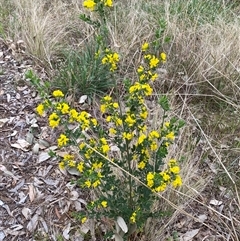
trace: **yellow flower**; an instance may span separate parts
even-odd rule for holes
[[[149,64],[151,69],[157,67],[158,63],[159,63],[159,59],[154,56],[152,56],[150,60],[150,63]]]
[[[105,209],[107,206],[107,201],[102,201],[101,204]]]
[[[151,139],[155,138],[159,138],[160,136],[158,132],[154,130],[153,132],[152,130],[149,134],[149,138]]]
[[[166,138],[170,140],[174,140],[175,139],[174,132],[171,132],[167,134],[166,137]]]
[[[146,119],[148,115],[148,113],[146,109],[145,111],[141,112],[140,115],[141,118]]]
[[[165,142],[165,146],[167,147],[171,144],[169,142]]]
[[[77,120],[78,118],[79,113],[74,109],[72,109],[69,111],[70,119],[69,121],[72,122]]]
[[[92,120],[91,118],[91,123],[92,123],[94,127],[96,127],[98,123],[96,119],[94,117]]]
[[[60,121],[60,119],[58,115],[54,112],[54,113],[51,114],[48,119],[49,121],[49,126],[53,128],[57,127],[59,125]]]
[[[104,177],[103,176],[100,171],[99,173],[98,171],[97,176],[100,178]]]
[[[153,57],[149,54],[145,55],[144,54],[144,58],[149,60]]]
[[[92,181],[88,180],[84,182],[85,186],[87,186],[89,189],[91,186],[91,182]]]
[[[174,174],[177,174],[181,171],[180,170],[179,166],[173,166],[172,168],[171,166],[169,170]]]
[[[96,169],[100,169],[102,167],[103,163],[102,162],[98,163],[96,163],[96,162],[92,164],[92,168],[96,170]]]
[[[123,134],[123,138],[129,140],[131,140],[133,138],[133,134],[132,133],[128,133],[124,132]]]
[[[85,163],[81,162],[77,164],[77,170],[82,173],[84,168],[84,164]]]
[[[62,114],[66,114],[69,113],[69,108],[70,108],[68,104],[66,103],[62,103],[62,104],[61,108],[62,106],[61,110]]]
[[[63,170],[65,167],[65,163],[66,162],[62,161],[60,162],[59,163],[59,169]]]
[[[101,53],[99,49],[95,54],[95,58],[98,59],[100,55],[100,54]]]
[[[160,174],[165,182],[168,182],[170,179],[171,178],[169,174],[167,173],[169,172],[165,172],[163,171],[161,172],[160,173]]]
[[[93,150],[89,149],[88,149],[86,153],[84,155],[87,159],[91,159],[90,158],[93,152]]]
[[[64,95],[62,91],[60,90],[57,90],[53,91],[52,95],[55,97],[64,97]]]
[[[102,144],[106,145],[107,143],[107,142],[106,138],[101,138],[100,140]]]
[[[176,159],[170,159],[169,162],[169,166],[172,166],[177,164],[177,163]]]
[[[105,155],[108,151],[109,153],[110,148],[109,145],[105,144],[107,145],[103,145],[102,147],[102,151]]]
[[[88,217],[84,217],[81,219],[81,223],[84,224],[86,222],[87,218]]]
[[[133,124],[137,122],[136,121],[134,114],[130,115],[126,115],[128,116],[126,117],[125,121],[129,126],[133,126]]]
[[[80,150],[81,150],[87,145],[83,142],[81,142],[79,146]]]
[[[143,169],[145,168],[146,164],[146,163],[142,161],[138,164],[138,168],[142,170]]]
[[[136,212],[133,212],[130,218],[130,222],[133,223],[137,222],[136,221],[136,214],[137,216]]]
[[[37,113],[41,116],[43,115],[44,111],[44,105],[43,104],[39,104],[36,109]]]
[[[109,133],[113,135],[114,135],[118,132],[113,128],[109,128]]]
[[[137,84],[134,85],[129,88],[129,92],[130,94],[137,91],[138,89],[139,88],[135,85]]]
[[[108,60],[107,56],[106,58],[105,56],[102,60],[102,64],[106,64]]]
[[[177,175],[175,179],[172,183],[172,184],[174,188],[178,187],[182,185],[182,180],[180,176],[181,175]]]
[[[157,150],[158,147],[156,142],[155,141],[151,143],[150,146],[151,151],[153,151]]]
[[[147,135],[143,134],[139,136],[137,144],[139,145],[143,143],[143,142],[146,138],[146,136]]]
[[[158,75],[156,72],[155,74],[151,75],[151,78],[149,78],[153,81],[155,81],[157,79]]]
[[[139,74],[143,73],[144,69],[144,67],[143,66],[139,66],[137,70],[137,71]]]
[[[109,115],[108,117],[107,115],[106,121],[109,122],[110,122],[112,118],[113,117]]]
[[[151,95],[153,90],[152,89],[149,84],[144,84],[143,86],[142,84],[142,89],[146,90],[145,91],[145,95],[147,96]]]
[[[63,158],[65,161],[69,161],[74,159],[74,156],[69,154],[65,154],[63,157]]]
[[[153,178],[154,180],[154,174],[151,172],[150,171],[147,175],[147,186],[151,187],[149,188],[153,187],[154,183]]]
[[[154,191],[159,192],[161,192],[165,190],[167,186],[166,183],[162,183],[162,184],[154,189]]]
[[[67,138],[67,136],[63,134],[61,134],[57,141],[58,142],[58,146],[61,147],[65,145],[66,145],[69,140],[69,138]]]
[[[119,54],[118,53],[114,53],[113,56],[113,60],[116,62],[120,61],[119,60]]]
[[[166,62],[166,59],[167,57],[165,53],[161,53],[160,56],[163,62]]]
[[[94,10],[96,3],[92,0],[86,0],[83,2],[83,6],[86,8],[87,8],[92,11]]]
[[[123,122],[122,121],[120,118],[116,118],[115,122],[116,126],[122,125]]]
[[[120,107],[119,106],[118,103],[114,102],[116,103],[113,103],[113,107],[116,109]]]
[[[68,162],[68,166],[71,167],[76,167],[76,161],[72,160],[69,160]]]
[[[100,111],[103,113],[107,112],[106,111],[107,106],[104,104],[103,103],[100,107]]]
[[[145,79],[146,77],[146,75],[145,74],[141,74],[140,77],[140,79],[141,81]]]
[[[140,131],[145,132],[147,130],[147,126],[146,125],[140,126],[139,124],[138,128]]]
[[[146,51],[149,47],[149,43],[145,42],[142,46],[142,51]]]
[[[105,0],[104,5],[108,7],[112,7],[113,5],[112,0]]]
[[[169,128],[170,124],[170,122],[165,122],[164,125],[165,127]]]
[[[100,180],[96,180],[98,181],[93,182],[92,187],[95,188],[101,184]]]

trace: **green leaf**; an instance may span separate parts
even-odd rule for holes
[[[168,111],[170,109],[169,104],[168,98],[166,96],[162,96],[159,100],[158,102],[163,109],[164,111]]]

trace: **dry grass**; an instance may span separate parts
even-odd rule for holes
[[[134,0],[130,1],[116,1],[116,5],[107,25],[110,33],[110,44],[121,53],[123,64],[122,77],[135,77],[135,68],[140,62],[138,48],[145,40],[153,40],[156,32],[160,28],[159,21],[163,19],[167,24],[160,41],[162,48],[168,55],[168,62],[164,67],[166,74],[157,81],[155,86],[156,94],[165,93],[171,96],[175,114],[187,121],[187,126],[180,136],[178,145],[174,147],[173,153],[177,153],[179,157],[184,156],[185,160],[182,164],[182,171],[184,178],[184,185],[179,192],[169,192],[165,198],[169,200],[178,200],[173,203],[179,207],[164,228],[174,222],[176,217],[184,210],[189,211],[188,206],[195,198],[200,197],[208,185],[213,185],[212,179],[209,183],[209,172],[205,177],[201,172],[202,164],[210,152],[213,157],[218,168],[217,180],[224,173],[226,178],[223,184],[226,189],[239,182],[238,167],[233,168],[230,173],[228,168],[239,154],[239,140],[231,144],[231,140],[236,139],[236,134],[239,129],[240,73],[240,38],[239,17],[235,15],[230,5],[225,1],[218,1],[219,7],[214,8],[216,1],[211,0],[207,6],[203,5],[201,1],[184,1],[184,6],[173,0],[163,1],[159,0],[145,1]],[[27,51],[37,59],[51,67],[53,58],[60,53],[62,48],[70,44],[84,45],[84,40],[91,36],[92,29],[81,23],[78,18],[82,10],[81,2],[72,0],[66,1],[16,0],[11,11],[8,35],[16,40],[23,39],[27,46]],[[231,233],[230,240],[237,240],[237,226],[238,222],[234,218],[234,213],[229,212],[227,216],[219,216],[219,225]],[[153,228],[150,235],[163,239],[165,233],[162,229],[157,232]],[[226,154],[220,149],[223,145],[227,146],[230,158],[226,160]],[[209,206],[204,202],[199,203],[209,211]],[[170,43],[164,43],[165,37],[170,37]],[[239,191],[236,187],[233,191],[236,197]],[[0,7],[4,4],[5,0],[0,0]],[[223,122],[226,128],[218,128]],[[161,206],[167,203],[160,200]],[[158,222],[152,227],[159,227]],[[236,198],[239,210],[240,203]],[[199,134],[194,137],[195,130]],[[240,6],[235,6],[236,11]],[[228,240],[225,236],[223,240]],[[200,137],[201,142],[197,141]]]
[[[72,43],[71,38],[75,37],[74,43],[78,43],[80,35],[83,39],[85,34],[82,30],[79,18],[81,4],[76,1],[70,1],[26,0],[17,0],[12,3],[12,9],[8,18],[9,24],[8,22],[9,27],[5,35],[16,41],[22,39],[25,43],[27,48],[26,49],[27,53],[28,53],[47,67],[51,66],[54,56],[58,55],[66,45]],[[0,4],[4,5],[5,0],[1,0]]]

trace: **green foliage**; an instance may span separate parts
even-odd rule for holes
[[[232,4],[228,4],[228,6],[224,5],[223,1],[216,1],[212,0],[208,1],[194,0],[189,0],[183,2],[179,1],[175,1],[171,2],[170,10],[172,15],[175,16],[179,16],[180,20],[184,16],[185,20],[187,18],[193,22],[201,25],[207,23],[211,22],[212,23],[221,16],[233,17],[231,10]]]
[[[110,88],[114,87],[115,83],[112,72],[109,72],[109,69],[107,65],[103,65],[102,62],[103,54],[97,55],[98,51],[100,51],[100,46],[94,42],[86,44],[81,52],[75,50],[65,53],[64,62],[60,67],[59,73],[54,80],[52,85],[56,88],[59,88],[65,92],[73,95],[78,97],[84,94],[91,96],[95,94],[102,94],[106,92]]]
[[[39,95],[43,98],[45,98],[51,91],[51,83],[48,81],[44,81],[40,80],[37,76],[33,71],[34,70],[29,70],[25,73],[25,77],[29,80],[30,80],[31,84],[36,88],[39,93]]]

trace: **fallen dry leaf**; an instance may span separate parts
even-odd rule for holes
[[[67,223],[69,224],[64,228],[63,233],[63,237],[68,240],[69,240],[70,237],[69,234],[71,227],[71,223]]]
[[[38,221],[39,219],[39,215],[37,214],[35,214],[31,219],[27,225],[27,230],[30,232],[34,232],[37,226]]]
[[[30,183],[29,188],[29,193],[28,191],[30,201],[33,202],[35,198],[36,192],[35,188],[32,183],[31,185]]]
[[[222,201],[219,201],[215,199],[211,199],[213,200],[210,200],[210,204],[216,206],[220,206],[222,203]]]
[[[11,144],[12,147],[23,150],[23,151],[27,152],[29,150],[27,149],[30,145],[30,143],[23,139],[19,139],[15,142],[17,143]]]
[[[189,231],[184,234],[180,237],[180,241],[189,241],[193,240],[193,239],[198,233],[200,229],[196,229]]]
[[[29,208],[24,207],[22,210],[22,213],[26,220],[29,220],[31,216],[32,212]]]

